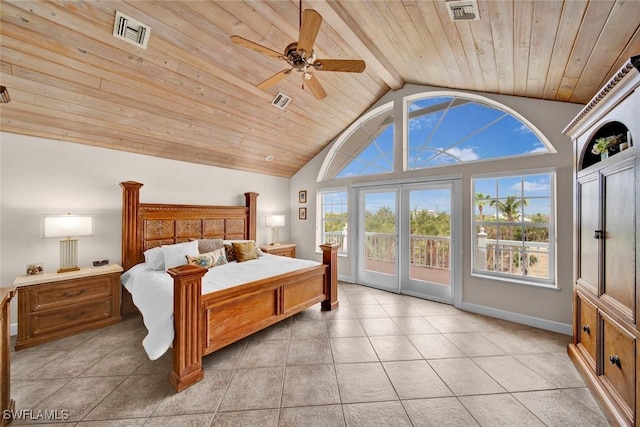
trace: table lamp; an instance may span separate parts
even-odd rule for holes
[[[285,215],[269,215],[266,218],[265,225],[272,228],[272,241],[271,245],[279,245],[279,238],[278,234],[279,232],[279,228],[284,227],[285,223]]]
[[[93,235],[93,215],[43,215],[43,238],[64,238],[60,240],[60,266],[58,273],[73,271],[79,270],[78,263],[78,241],[75,237],[89,237]]]

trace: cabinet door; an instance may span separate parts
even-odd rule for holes
[[[578,194],[579,230],[578,234],[579,256],[577,279],[581,285],[592,289],[594,293],[598,293],[599,275],[599,244],[595,234],[597,230],[600,230],[599,219],[601,209],[600,198],[600,188],[599,173],[596,172],[582,177],[578,181]]]
[[[622,165],[618,168],[603,171],[604,213],[603,266],[603,297],[616,306],[630,321],[634,323],[635,303],[635,209],[635,172],[632,164]]]

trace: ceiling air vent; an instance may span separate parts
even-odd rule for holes
[[[125,15],[118,11],[116,11],[113,33],[114,36],[135,45],[146,49],[150,33],[150,27],[135,20]]]
[[[454,0],[445,2],[449,15],[452,21],[475,21],[480,19],[476,0]]]
[[[279,108],[284,110],[288,105],[290,102],[292,98],[280,92],[276,95],[276,97],[272,100],[271,104]]]

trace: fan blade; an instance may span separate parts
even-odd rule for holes
[[[282,54],[273,50],[253,42],[243,38],[239,36],[234,35],[230,37],[231,41],[236,44],[253,50],[255,51],[271,57],[280,58],[282,57]]]
[[[297,46],[298,51],[303,50],[309,55],[311,54],[314,44],[322,22],[322,18],[320,14],[314,10],[310,9],[305,9],[303,13],[299,37],[298,39]]]
[[[257,85],[258,88],[262,89],[266,89],[271,86],[279,82],[288,76],[288,74],[292,71],[289,69],[285,69]]]
[[[305,84],[309,87],[310,90],[317,99],[324,99],[327,95],[320,83],[315,75],[311,75],[311,78],[308,80],[304,80]]]
[[[326,59],[318,59],[313,63],[313,67],[317,70],[322,71],[352,72],[356,73],[360,73],[364,71],[366,67],[365,61],[361,60],[348,60]]]

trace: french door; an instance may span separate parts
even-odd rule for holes
[[[459,222],[458,203],[454,203],[459,193],[459,181],[447,181],[358,188],[357,278],[359,283],[385,290],[412,295],[446,303],[453,303],[456,275],[456,266],[459,251],[455,237]]]

